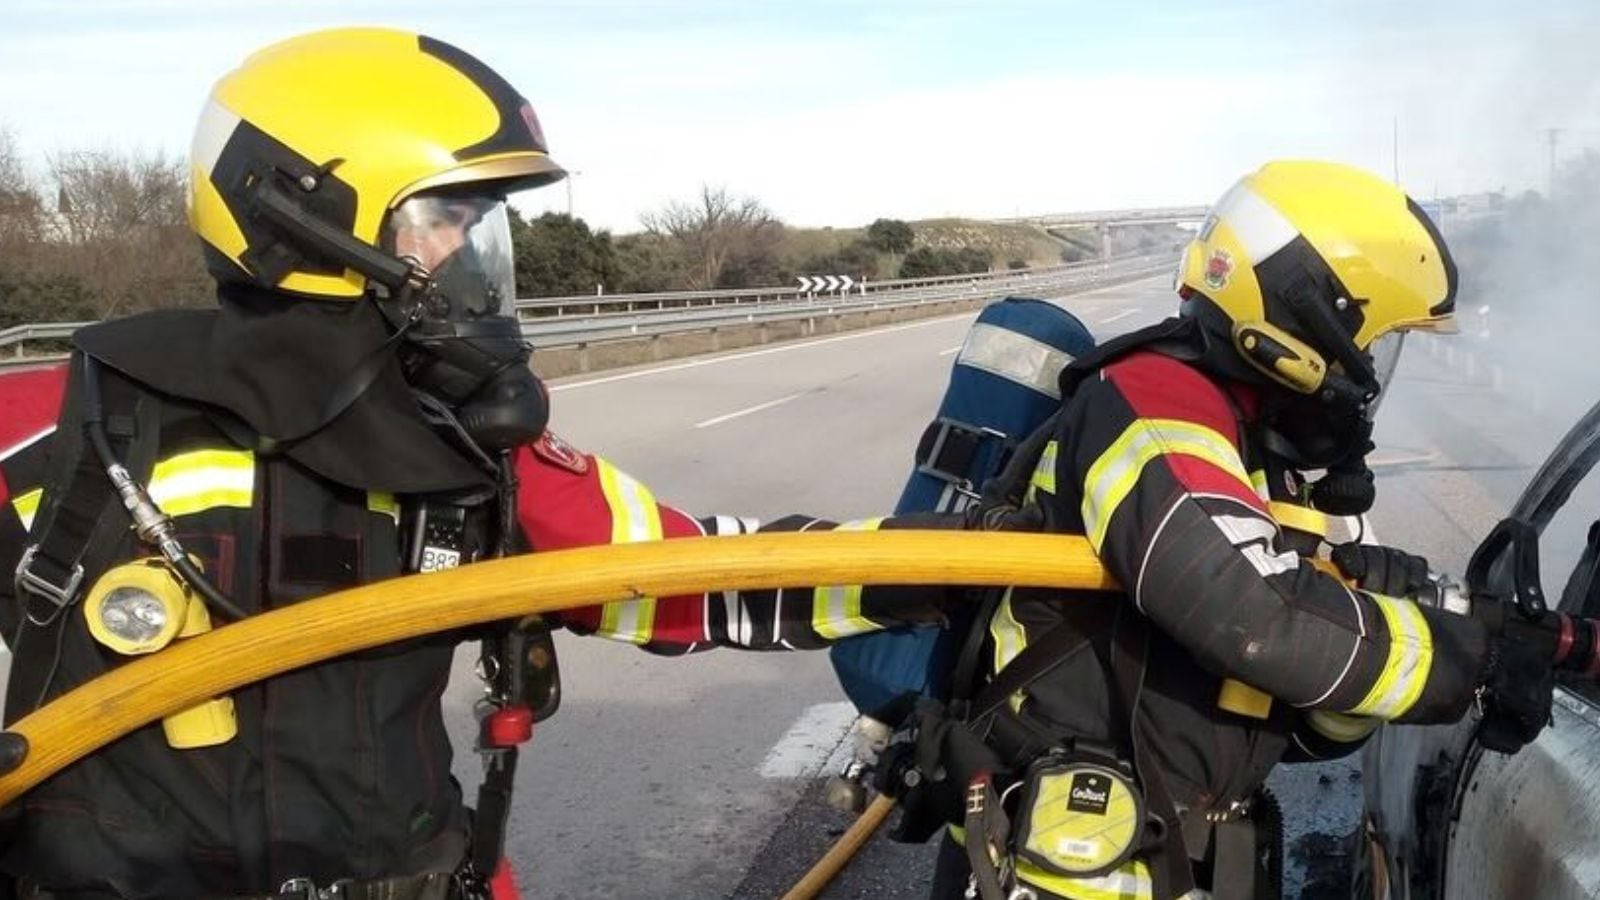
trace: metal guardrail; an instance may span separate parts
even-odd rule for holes
[[[1040,271],[1008,273],[1010,277],[973,279],[960,283],[843,297],[824,297],[784,302],[769,301],[758,306],[706,306],[524,321],[523,331],[536,348],[579,346],[610,341],[811,319],[964,300],[987,301],[1014,294],[1052,298],[1079,290],[1171,272],[1176,254],[1156,254],[1062,269],[1052,268],[1047,275],[1032,274]]]
[[[718,290],[557,296],[516,300],[515,307],[523,319],[579,315],[590,316],[680,307],[754,304],[825,297],[839,298],[934,287],[1009,280],[1021,275],[1042,278],[1140,257],[1121,257],[1110,260],[1094,260],[1038,268],[878,281],[863,280],[847,291],[835,294],[804,292],[793,286],[776,286]]]
[[[32,354],[27,353],[29,343],[40,341],[65,341],[77,330],[93,322],[75,322],[70,323],[49,323],[25,324],[0,330],[0,349],[10,348],[10,352],[0,356],[0,368],[63,358],[65,354],[58,353]]]
[[[967,299],[992,299],[1011,294],[1054,296],[1075,289],[1169,271],[1176,257],[1171,252],[1042,268],[868,283],[843,295],[803,294],[793,288],[542,298],[517,301],[516,308],[529,342],[542,348],[585,345],[598,342],[830,316]],[[37,363],[62,358],[60,353],[30,353],[30,344],[68,339],[74,331],[92,322],[24,324],[0,331],[0,367]],[[535,310],[549,310],[544,315],[530,314]]]

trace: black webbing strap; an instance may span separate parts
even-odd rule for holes
[[[1196,887],[1177,809],[1159,766],[1152,760],[1138,729],[1137,712],[1149,657],[1150,625],[1126,612],[1127,607],[1119,607],[1112,633],[1108,667],[1128,725],[1135,771],[1141,781],[1149,810],[1162,820],[1165,827],[1161,848],[1154,853],[1146,852],[1155,898],[1162,900],[1185,896]]]
[[[1088,636],[1104,616],[1107,620],[1113,608],[1110,601],[1094,603],[1095,612],[1084,614],[1090,617],[1089,621],[1070,618],[1055,625],[1037,639],[1030,642],[990,680],[971,702],[967,719],[975,722],[1001,708],[1009,698],[1076,656],[1092,643]]]
[[[86,587],[84,579],[106,567],[131,523],[87,436],[82,380],[104,372],[81,355],[74,358],[76,376],[69,390],[62,423],[55,436],[40,510],[30,534],[33,540],[18,566],[14,584],[22,615],[12,648],[20,658],[24,644],[52,646],[50,663],[15,666],[7,694],[5,719],[9,722],[37,707],[48,694],[57,666],[69,609],[80,600]],[[120,376],[100,377],[106,401],[103,423],[112,450],[136,480],[147,479],[157,451],[161,405],[153,394],[141,392]]]
[[[473,870],[483,878],[491,878],[498,868],[504,852],[505,833],[511,810],[519,749],[514,746],[493,751],[478,791],[471,838],[470,857]]]
[[[981,506],[988,507],[1007,504],[1017,506],[1023,502],[1026,488],[1048,443],[1055,435],[1065,407],[1061,406],[1055,411],[1019,443],[1001,471],[982,486]]]
[[[494,876],[503,858],[506,832],[512,803],[520,747],[514,744],[489,749],[484,775],[478,791],[468,852],[469,875],[479,881],[466,887],[488,898],[488,880]],[[483,640],[483,658],[494,662],[488,684],[503,708],[529,702],[526,672],[528,665],[528,623],[511,620],[499,623]],[[499,458],[500,488],[497,498],[498,519],[492,556],[500,559],[511,553],[532,550],[517,528],[516,510],[517,482],[508,453]],[[490,717],[484,717],[478,744],[483,748],[491,748]],[[549,705],[544,714],[553,713],[555,706]],[[554,667],[552,645],[550,666]]]
[[[957,484],[968,484],[971,480],[969,474],[980,449],[986,439],[1005,439],[1003,434],[946,417],[939,417],[930,424],[919,443],[916,455],[917,471]]]
[[[966,704],[973,696],[977,688],[982,651],[989,625],[1006,593],[1006,588],[993,587],[984,589],[975,614],[970,621],[968,631],[952,671],[949,693],[954,714],[959,718],[968,718]]]

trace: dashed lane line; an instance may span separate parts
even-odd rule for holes
[[[821,771],[844,739],[858,714],[852,703],[846,701],[818,704],[807,708],[783,736],[769,751],[757,771],[765,779],[814,777]]]
[[[693,427],[697,429],[709,427],[775,407],[801,397],[808,391],[800,391],[729,413],[707,419],[697,423]]]

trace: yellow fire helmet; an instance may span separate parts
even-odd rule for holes
[[[191,148],[189,215],[192,228],[201,236],[213,274],[317,298],[359,298],[371,280],[395,290],[414,274],[405,260],[381,248],[386,218],[409,197],[455,191],[493,196],[547,184],[566,176],[550,156],[533,108],[499,74],[458,48],[428,37],[395,30],[360,28],[321,31],[288,39],[255,53],[215,85],[201,115]]]
[[[1254,369],[1297,392],[1366,405],[1375,400],[1397,355],[1400,336],[1409,329],[1452,331],[1458,274],[1444,240],[1422,209],[1396,186],[1362,170],[1333,162],[1275,161],[1238,181],[1214,206],[1181,260],[1177,285],[1188,306],[1208,328],[1223,334]]]

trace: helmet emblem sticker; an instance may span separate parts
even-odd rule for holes
[[[1215,290],[1220,290],[1226,286],[1234,267],[1234,261],[1230,254],[1221,249],[1215,249],[1207,262],[1204,277],[1207,286]]]
[[[524,124],[528,131],[534,144],[539,150],[547,152],[548,147],[542,129],[541,125],[531,104],[523,103],[519,111]]]

